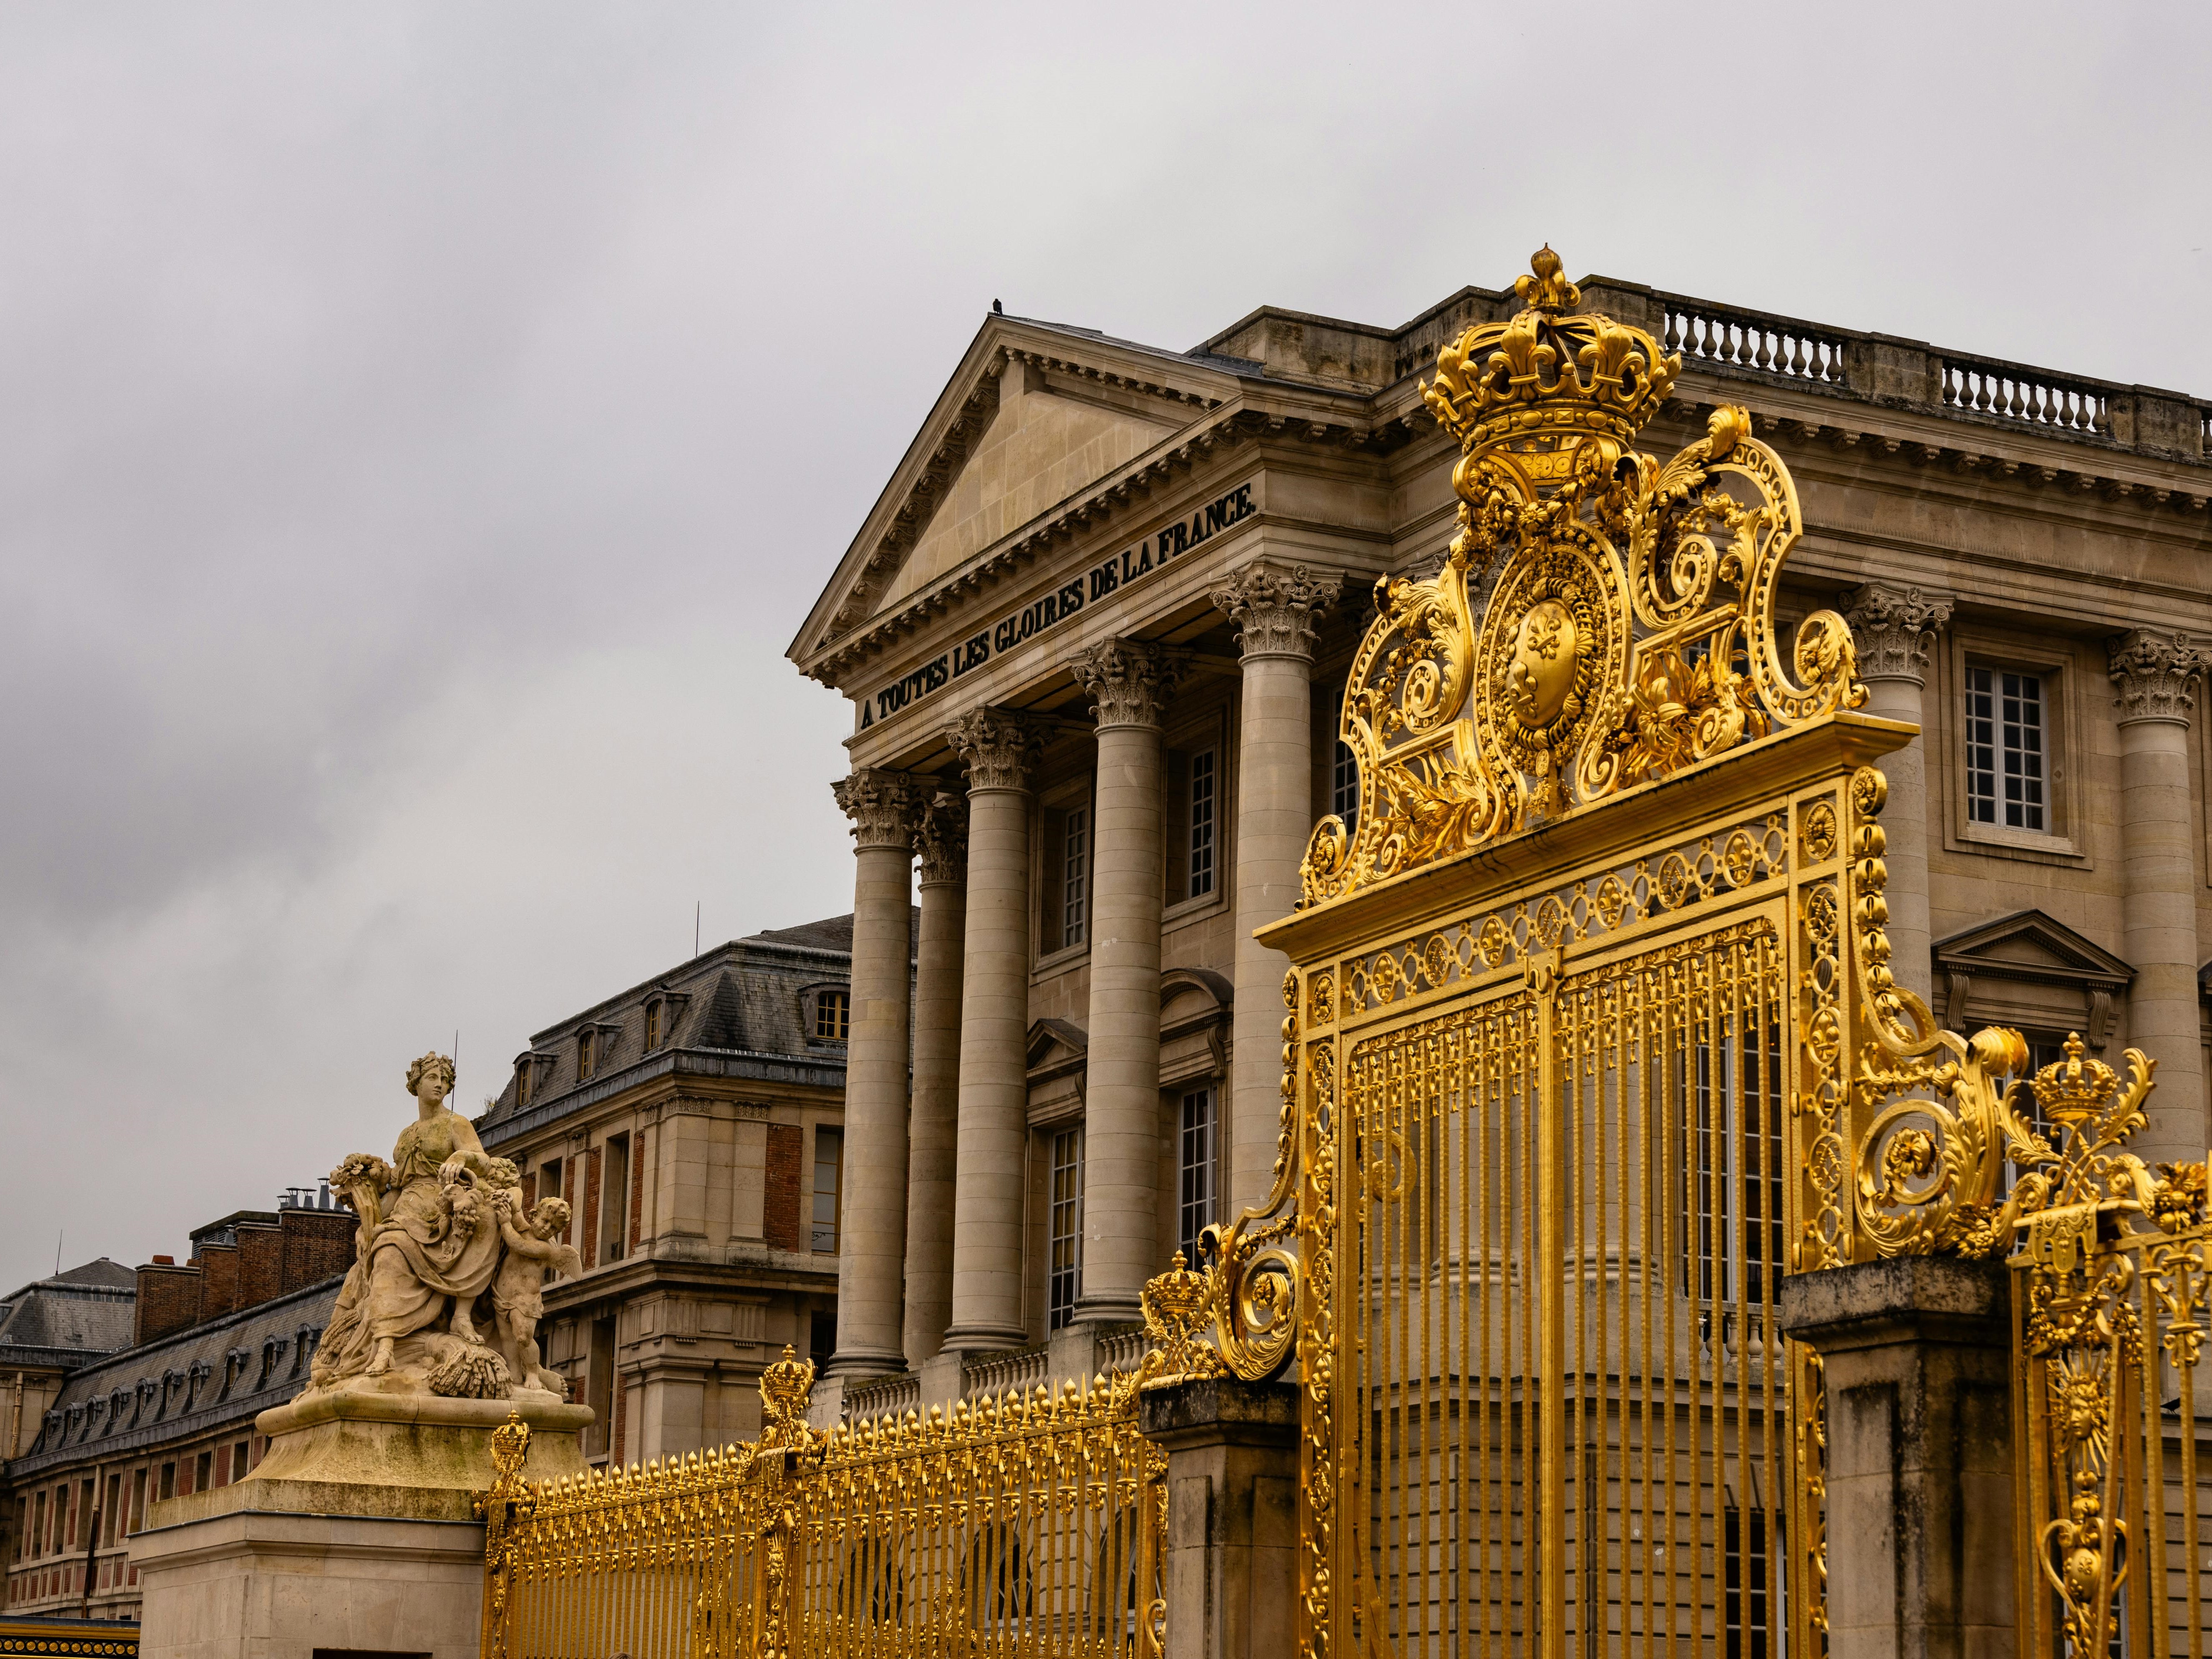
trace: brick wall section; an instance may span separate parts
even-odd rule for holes
[[[538,1171],[532,1170],[524,1174],[520,1185],[520,1188],[523,1207],[526,1211],[535,1205],[538,1178]]]
[[[155,1265],[138,1268],[133,1345],[149,1342],[193,1325],[199,1320],[202,1274],[198,1266]]]
[[[638,1248],[641,1237],[647,1152],[647,1133],[641,1127],[634,1136],[632,1160],[629,1226],[626,1255],[634,1255]]]
[[[239,1257],[236,1306],[242,1310],[273,1299],[283,1292],[283,1240],[281,1226],[260,1224],[241,1224],[237,1230]]]
[[[627,1387],[625,1376],[617,1370],[614,1381],[613,1419],[611,1442],[611,1464],[618,1468],[625,1462],[626,1449]]]
[[[197,1258],[202,1268],[202,1285],[198,1317],[204,1322],[234,1310],[239,1304],[238,1251],[234,1245],[204,1244]]]
[[[563,1243],[572,1243],[580,1218],[576,1205],[577,1158],[571,1156],[565,1160],[562,1168],[564,1189],[562,1195],[570,1207],[571,1219],[562,1230],[561,1238]]]
[[[281,1293],[289,1293],[348,1270],[356,1260],[358,1219],[349,1210],[290,1209],[278,1212],[283,1252]]]
[[[800,1183],[804,1138],[803,1129],[797,1125],[769,1124],[768,1133],[763,1221],[764,1239],[769,1248],[797,1251],[800,1247]]]
[[[587,1154],[588,1163],[586,1182],[580,1253],[584,1267],[588,1270],[597,1264],[602,1164],[602,1153],[595,1148]]]

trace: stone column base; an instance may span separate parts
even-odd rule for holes
[[[139,1652],[147,1659],[304,1659],[319,1648],[466,1659],[477,1653],[481,1636],[483,1528],[474,1522],[288,1512],[242,1507],[139,1534],[131,1549],[144,1594]]]
[[[532,1390],[518,1401],[483,1401],[343,1392],[314,1395],[261,1413],[256,1424],[272,1441],[261,1465],[243,1481],[154,1504],[148,1528],[131,1539],[143,1591],[141,1652],[144,1659],[305,1659],[319,1648],[462,1659],[477,1652],[481,1632],[483,1528],[472,1514],[474,1496],[492,1486],[491,1433],[514,1413],[532,1428],[525,1476],[541,1480],[583,1472],[577,1432],[592,1420],[590,1410]]]
[[[1182,1381],[1146,1391],[1139,1402],[1142,1432],[1168,1453],[1169,1514],[1164,1570],[1167,1627],[1176,1659],[1277,1659],[1295,1648],[1297,1548],[1298,1389],[1285,1382],[1254,1385],[1225,1377]]]

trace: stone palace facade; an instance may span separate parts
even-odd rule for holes
[[[1433,572],[1457,527],[1456,444],[1437,428],[1419,393],[1443,343],[1517,307],[1511,294],[1468,288],[1395,330],[1264,308],[1188,352],[1014,316],[988,315],[788,652],[801,671],[852,699],[851,775],[836,787],[858,843],[836,1376],[919,1373],[923,1395],[958,1397],[962,1362],[1135,1319],[1140,1286],[1201,1229],[1267,1192],[1277,1148],[1284,961],[1252,934],[1291,910],[1316,818],[1359,811],[1335,706],[1378,579]],[[2145,1157],[2202,1158],[2207,1142],[2201,940],[2210,925],[2201,651],[2212,633],[2208,404],[1591,278],[1582,303],[1662,337],[1684,369],[1644,446],[1662,455],[1698,435],[1716,404],[1742,404],[1796,476],[1808,529],[1792,563],[1784,627],[1821,605],[1848,614],[1875,713],[1919,723],[1923,736],[1889,767],[1890,927],[1900,973],[1956,1028],[2000,1020],[2054,1048],[2076,1030],[2096,1052],[2134,1043],[2160,1060]],[[919,858],[920,931],[910,993],[906,941]]]

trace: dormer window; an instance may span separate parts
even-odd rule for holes
[[[516,1062],[515,1103],[518,1110],[526,1109],[532,1102],[533,1066],[530,1057],[526,1055]]]
[[[850,993],[846,988],[832,988],[817,992],[816,999],[814,1035],[816,1040],[843,1042],[848,1039],[850,1018]]]
[[[659,1047],[661,1037],[662,1005],[657,1000],[647,1004],[646,1011],[645,1046],[648,1051],[655,1050]]]
[[[594,1074],[599,1057],[598,1032],[588,1029],[579,1035],[577,1070],[580,1081],[588,1079]]]

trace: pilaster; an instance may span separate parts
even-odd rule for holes
[[[1242,656],[1238,749],[1231,1073],[1228,1119],[1230,1212],[1265,1200],[1279,1133],[1280,985],[1289,958],[1255,939],[1255,930],[1291,913],[1298,898],[1300,864],[1313,826],[1311,678],[1316,617],[1342,591],[1341,577],[1316,577],[1304,568],[1256,559],[1241,567],[1212,596],[1213,605],[1236,624]]]
[[[838,1343],[831,1368],[842,1376],[895,1372],[903,1366],[902,1321],[908,1153],[908,942],[914,838],[925,796],[915,779],[902,774],[864,768],[834,786],[838,803],[850,818],[856,847],[850,1024],[848,1040],[842,1218],[840,1245]]]
[[[1923,737],[1885,757],[1881,767],[1888,781],[1888,801],[1881,820],[1887,840],[1888,928],[1893,951],[1892,964],[1900,983],[1926,1001],[1933,1001],[1929,864],[1929,823],[1924,685],[1936,636],[1948,623],[1954,605],[1950,596],[1917,587],[1869,582],[1844,596],[1843,607],[1857,649],[1860,674],[1869,688],[1868,713],[1923,727]]]
[[[961,716],[948,735],[969,779],[969,846],[957,1089],[957,1161],[953,1237],[952,1322],[945,1345],[963,1351],[1015,1346],[1024,1340],[1021,1227],[1027,1098],[1026,1051],[1030,943],[1029,776],[1037,743],[1018,714],[986,708]]]
[[[2136,628],[2108,641],[2110,676],[2115,689],[2122,763],[2124,953],[2137,973],[2129,994],[2128,1040],[2157,1059],[2159,1087],[2146,1104],[2150,1121],[2136,1148],[2151,1161],[2194,1161],[2211,1136],[2203,1071],[2197,971],[2201,959],[2195,919],[2198,882],[2187,733],[2206,658],[2200,644],[2184,633]]]
[[[1160,1124],[1159,1079],[1163,811],[1160,718],[1182,670],[1179,659],[1154,647],[1116,639],[1078,654],[1070,666],[1094,700],[1097,720],[1092,939],[1090,961],[1080,1316],[1085,1321],[1121,1322],[1139,1317],[1139,1297],[1155,1264]]]

